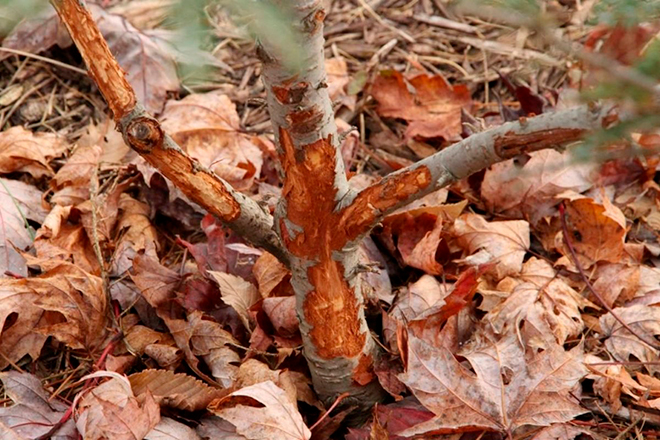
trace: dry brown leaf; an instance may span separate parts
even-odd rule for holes
[[[160,421],[144,438],[144,440],[202,440],[193,429],[184,424],[167,417],[162,417]]]
[[[188,321],[191,328],[190,333],[190,342],[193,354],[197,356],[201,356],[211,371],[212,376],[222,385],[226,388],[231,387],[234,383],[240,362],[240,358],[238,354],[230,348],[230,345],[238,345],[238,341],[228,332],[223,329],[221,325],[214,321],[206,320],[202,319],[202,312],[195,311],[188,315]]]
[[[246,190],[251,187],[255,178],[259,176],[263,162],[263,155],[252,136],[241,133],[239,119],[234,103],[224,94],[213,92],[205,94],[193,94],[179,101],[169,100],[162,116],[164,130],[190,155],[200,161],[202,165],[208,167],[238,190]]]
[[[47,336],[36,331],[36,329],[48,323],[43,310],[35,304],[41,294],[34,286],[32,279],[16,279],[0,278],[0,351],[3,355],[0,359],[0,369],[4,369],[11,363],[18,362],[23,356],[28,355],[34,360],[38,358]]]
[[[574,387],[587,373],[582,363],[581,346],[568,353],[561,346],[554,346],[540,353],[524,353],[515,335],[510,335],[496,343],[486,342],[462,355],[468,360],[474,373],[457,361],[449,350],[435,348],[413,336],[409,339],[407,371],[399,377],[413,392],[423,405],[437,415],[434,419],[409,428],[398,435],[407,436],[436,432],[483,430],[513,433],[519,428],[527,425],[536,426],[545,426],[570,420],[586,411],[571,394]]]
[[[550,217],[557,212],[555,207],[559,202],[556,196],[566,191],[583,192],[592,187],[598,175],[598,164],[594,162],[577,163],[569,151],[561,153],[552,148],[530,153],[531,158],[522,168],[511,160],[495,164],[486,170],[481,187],[481,195],[490,211],[504,214],[508,217],[528,219],[532,225],[536,225],[542,218]]]
[[[86,378],[103,377],[109,377],[111,379],[99,385],[83,396],[77,407],[76,427],[85,440],[103,440],[107,439],[120,440],[142,440],[158,423],[160,419],[160,408],[152,396],[147,392],[139,399],[134,396],[131,385],[126,377],[118,374],[104,371],[100,371],[89,375]]]
[[[51,199],[52,203],[65,206],[72,205],[77,205],[89,199],[90,195],[90,181],[98,165],[102,150],[100,146],[93,144],[89,144],[78,147],[50,182],[50,186],[56,191]]]
[[[641,341],[638,337],[630,333],[610,312],[600,317],[600,325],[606,337],[605,345],[609,353],[618,361],[625,362],[632,360],[644,362],[654,362],[660,359],[658,350]],[[639,304],[628,307],[615,308],[613,312],[639,335],[655,342],[655,336],[660,335],[660,307],[655,307]],[[657,371],[658,367],[651,365],[646,366],[652,371]]]
[[[638,264],[631,265],[612,263],[599,264],[593,277],[593,287],[604,299],[612,307],[617,300],[621,303],[625,303],[630,300],[637,297],[641,297],[650,292],[658,289],[660,285],[660,269]]]
[[[510,221],[488,222],[481,216],[469,213],[461,216],[454,222],[454,232],[459,245],[464,248],[464,252],[468,256],[461,261],[473,265],[494,263],[494,271],[498,280],[506,276],[519,274],[522,269],[523,259],[530,245],[530,233],[529,224],[525,221]]]
[[[48,214],[41,227],[37,232],[34,244],[36,252],[36,258],[25,255],[30,265],[38,265],[44,270],[49,270],[59,265],[63,262],[70,262],[88,273],[100,274],[100,265],[84,227],[79,221],[74,221],[71,206],[63,206],[55,205]]]
[[[249,316],[248,312],[249,308],[258,302],[261,298],[257,288],[252,284],[240,277],[223,272],[211,271],[207,271],[218,284],[221,292],[223,301],[235,309],[241,319],[246,329],[250,329]]]
[[[16,172],[26,172],[37,178],[45,176],[52,176],[54,173],[49,164],[51,160],[62,155],[69,148],[63,137],[50,133],[34,133],[20,126],[14,126],[0,133],[0,174],[6,174]]]
[[[333,102],[333,106],[342,105],[346,106],[348,109],[353,110],[355,106],[357,99],[356,95],[347,95],[346,87],[351,80],[348,70],[347,64],[345,59],[341,57],[330,58],[325,60],[325,67],[327,76],[328,90],[328,94]]]
[[[498,334],[512,333],[520,329],[527,344],[532,346],[544,348],[555,344],[564,344],[568,338],[578,336],[584,327],[580,309],[592,304],[587,301],[558,276],[556,272],[548,262],[533,257],[524,264],[518,285],[514,287],[507,299],[488,313],[484,318]]]
[[[387,263],[383,255],[370,236],[366,236],[361,242],[358,248],[358,256],[360,264],[371,269],[361,273],[361,279],[359,283],[361,287],[362,294],[367,302],[371,302],[375,304],[382,300],[386,305],[391,305],[394,299],[395,295],[392,290],[392,286],[387,268]]]
[[[275,289],[283,282],[290,279],[290,271],[278,259],[268,252],[264,252],[257,260],[253,266],[252,271],[259,287],[259,292],[264,299],[270,296],[282,296],[279,291],[284,289]]]
[[[26,287],[35,291],[39,295],[34,304],[50,314],[61,318],[39,327],[38,332],[48,336],[52,336],[74,349],[87,349],[92,351],[104,342],[107,334],[108,317],[107,312],[107,297],[103,289],[103,283],[100,277],[92,275],[69,263],[63,263],[41,276],[25,279]]]
[[[419,75],[409,80],[405,79],[398,71],[383,71],[376,79],[371,89],[371,94],[379,103],[377,110],[379,114],[385,117],[400,118],[405,119],[409,124],[405,134],[407,138],[419,137],[428,138],[442,137],[447,140],[456,140],[462,131],[461,112],[463,108],[469,108],[471,104],[470,93],[466,86],[462,85],[451,86],[440,76]]]
[[[158,258],[157,252],[159,248],[157,233],[149,218],[150,210],[147,205],[134,199],[126,194],[122,194],[119,203],[119,209],[121,213],[116,228],[119,237],[115,242],[115,251],[112,260],[111,268],[109,272],[114,276],[120,276],[132,267],[132,262],[138,253],[150,258],[154,259]]]
[[[157,309],[162,306],[166,306],[175,298],[174,289],[179,285],[181,278],[179,274],[161,265],[158,260],[147,256],[137,255],[133,260],[133,271],[131,274],[131,278],[141,292],[142,295],[152,307]]]
[[[595,437],[593,433],[589,431],[567,423],[560,424],[556,424],[544,428],[534,434],[529,440],[572,440],[579,436],[582,438],[592,438],[597,439],[600,437]]]
[[[625,251],[626,219],[620,209],[614,205],[604,196],[601,204],[590,198],[577,198],[566,203],[566,221],[571,243],[583,268],[588,268],[600,261],[617,263],[622,261]],[[556,263],[573,267],[571,252],[565,244],[562,234],[557,234],[557,248],[565,256]]]
[[[4,394],[14,402],[13,405],[0,407],[0,437],[4,440],[11,440],[16,439],[20,440],[35,439],[49,432],[53,425],[60,421],[66,410],[67,406],[54,399],[49,399],[42,387],[41,382],[37,377],[31,374],[12,371],[0,372],[0,379],[4,385]],[[73,421],[69,420],[48,438],[54,440],[67,440],[74,439],[77,434]]]
[[[296,440],[305,440],[311,438],[311,433],[303,421],[302,417],[295,406],[289,400],[285,392],[271,381],[268,381],[240,389],[226,397],[211,403],[209,410],[214,414],[232,424],[235,428],[237,433],[249,439]]]
[[[222,390],[218,390],[191,376],[181,373],[175,373],[171,371],[150,369],[128,376],[133,391],[138,398],[145,395],[152,396],[158,404],[187,411],[195,411],[203,409],[214,399],[218,398],[225,394]]]
[[[47,213],[41,204],[42,193],[35,187],[17,180],[11,180],[0,178],[0,277],[7,271],[22,276],[27,276],[27,267],[24,259],[16,249],[24,250],[33,243],[34,232],[26,221],[29,220],[41,223],[45,221]]]
[[[283,297],[267,298],[263,300],[262,308],[268,317],[275,330],[280,336],[287,337],[293,337],[298,331],[299,324],[296,309],[296,299],[293,295],[288,297]]]

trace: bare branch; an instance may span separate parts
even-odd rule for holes
[[[355,238],[366,233],[386,216],[395,210],[433,191],[437,190],[499,162],[512,158],[518,155],[542,149],[555,147],[579,140],[588,132],[608,126],[617,120],[617,115],[613,106],[589,106],[585,105],[553,113],[549,113],[530,118],[525,118],[476,134],[414,164],[389,175],[380,181],[357,194],[352,202],[344,211],[340,221],[348,236]]]
[[[289,264],[289,256],[273,229],[273,218],[253,200],[236,191],[226,182],[185,153],[171,138],[164,133],[158,121],[146,112],[137,102],[134,91],[126,79],[125,74],[115,59],[83,1],[73,0],[51,0],[52,4],[65,25],[88,67],[90,75],[106,100],[127,144],[171,181],[188,197],[211,213],[219,217],[225,224],[247,240],[277,256],[284,264]]]

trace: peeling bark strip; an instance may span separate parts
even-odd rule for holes
[[[147,113],[136,101],[135,94],[125,77],[125,73],[110,52],[107,44],[82,0],[51,0],[52,4],[69,31],[72,38],[88,67],[90,75],[106,100],[123,135],[126,143],[169,179],[190,199],[221,219],[224,223],[246,239],[270,252],[287,265],[289,261],[288,254],[282,247],[279,239],[273,230],[273,219],[256,202],[233,189],[229,184],[186,154],[171,138],[164,133],[158,121]]]

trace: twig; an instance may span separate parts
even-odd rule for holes
[[[56,60],[45,57],[27,52],[15,49],[4,47],[0,47],[0,52],[5,52],[26,57],[35,59],[41,61],[66,69],[85,75],[87,74],[87,71]]]
[[[310,427],[310,431],[312,431],[334,410],[341,401],[350,396],[351,395],[347,392],[344,393],[339,395],[329,409]]]
[[[158,121],[146,112],[137,101],[134,90],[126,79],[125,74],[110,51],[108,45],[82,0],[50,0],[86,63],[89,73],[105,99],[127,144],[174,183],[187,197],[221,219],[223,223],[254,244],[267,250],[285,264],[289,265],[289,256],[273,229],[273,218],[252,199],[234,190],[232,186],[185,153],[162,129]]]
[[[574,263],[580,274],[588,289],[597,299],[608,312],[628,331],[642,342],[657,350],[660,350],[660,345],[646,340],[621,318],[614,311],[605,300],[593,287],[579,260],[576,252],[569,238],[564,202],[559,205],[559,210],[562,227],[564,241],[568,248]]]

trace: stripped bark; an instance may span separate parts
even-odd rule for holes
[[[51,3],[66,26],[74,42],[88,67],[88,71],[108,104],[114,119],[127,144],[164,175],[190,199],[221,219],[226,225],[254,244],[267,250],[288,265],[288,256],[273,229],[273,218],[254,201],[234,189],[227,183],[187,154],[162,130],[158,121],[146,112],[137,101],[134,91],[126,79],[125,74],[110,51],[84,2],[75,0],[52,0]]]
[[[321,398],[328,403],[345,391],[352,395],[345,403],[369,406],[380,400],[382,391],[373,374],[375,348],[364,316],[362,296],[358,287],[357,246],[337,224],[339,208],[343,199],[350,193],[340,152],[331,102],[327,90],[324,60],[323,22],[325,13],[320,0],[273,1],[275,6],[288,11],[289,26],[299,34],[301,44],[296,48],[301,64],[298,68],[284,65],[278,51],[282,49],[266,41],[260,41],[259,54],[263,64],[263,78],[267,88],[269,110],[275,132],[284,178],[282,196],[275,213],[275,225],[284,245],[291,255],[292,282],[297,298],[297,308],[305,354],[312,376],[314,387]]]

